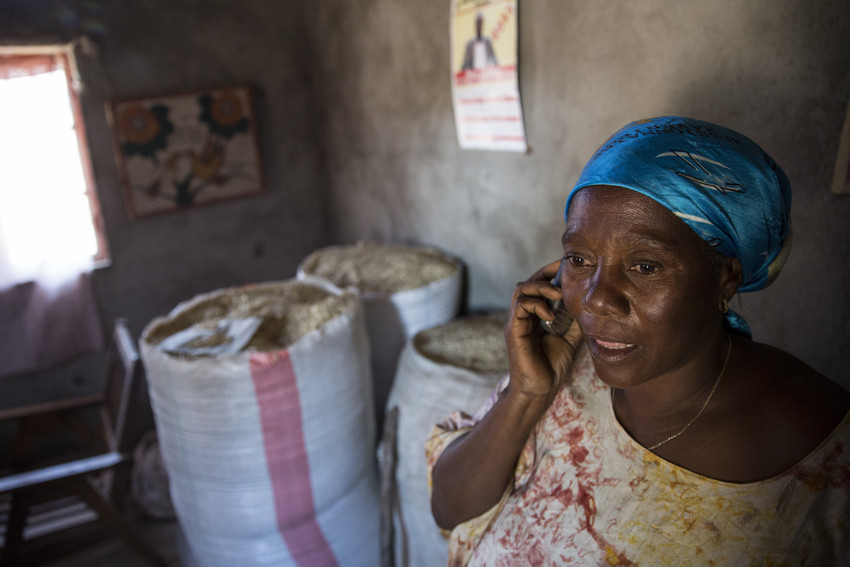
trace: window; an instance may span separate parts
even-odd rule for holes
[[[74,276],[98,263],[108,262],[108,252],[103,232],[99,208],[90,174],[86,141],[79,104],[73,85],[68,48],[62,47],[0,52],[0,193],[0,288],[23,282]]]

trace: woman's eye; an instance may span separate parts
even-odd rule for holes
[[[565,260],[573,267],[583,267],[587,264],[587,260],[581,256],[571,255],[566,255]]]
[[[639,263],[634,266],[635,270],[642,275],[653,275],[657,271],[657,267],[655,265],[646,263]]]

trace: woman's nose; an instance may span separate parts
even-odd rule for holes
[[[604,266],[598,266],[592,275],[586,281],[585,293],[582,302],[582,307],[587,311],[596,315],[628,314],[629,302],[625,292],[625,276],[616,267]]]

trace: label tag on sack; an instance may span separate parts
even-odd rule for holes
[[[158,348],[170,353],[195,356],[200,355],[221,355],[238,353],[246,346],[262,323],[262,317],[249,317],[245,318],[220,320],[214,328],[198,325],[190,327],[172,335],[159,343]]]

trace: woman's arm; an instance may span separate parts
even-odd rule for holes
[[[545,300],[561,298],[561,291],[549,283],[560,263],[555,261],[516,286],[505,332],[510,362],[510,382],[492,408],[470,432],[452,443],[441,455],[432,472],[432,511],[438,526],[448,529],[484,513],[498,502],[512,479],[517,460],[529,435],[552,401],[569,374],[575,352],[581,340],[581,331],[575,322],[567,334],[562,337],[544,334],[539,323],[541,318],[551,320],[554,316]]]
[[[441,528],[450,529],[461,523],[484,513],[499,501],[512,478],[517,459],[529,434],[548,406],[547,398],[512,393],[509,386],[485,417],[470,432],[456,440],[443,452],[435,466],[432,475],[432,512],[437,523]]]

